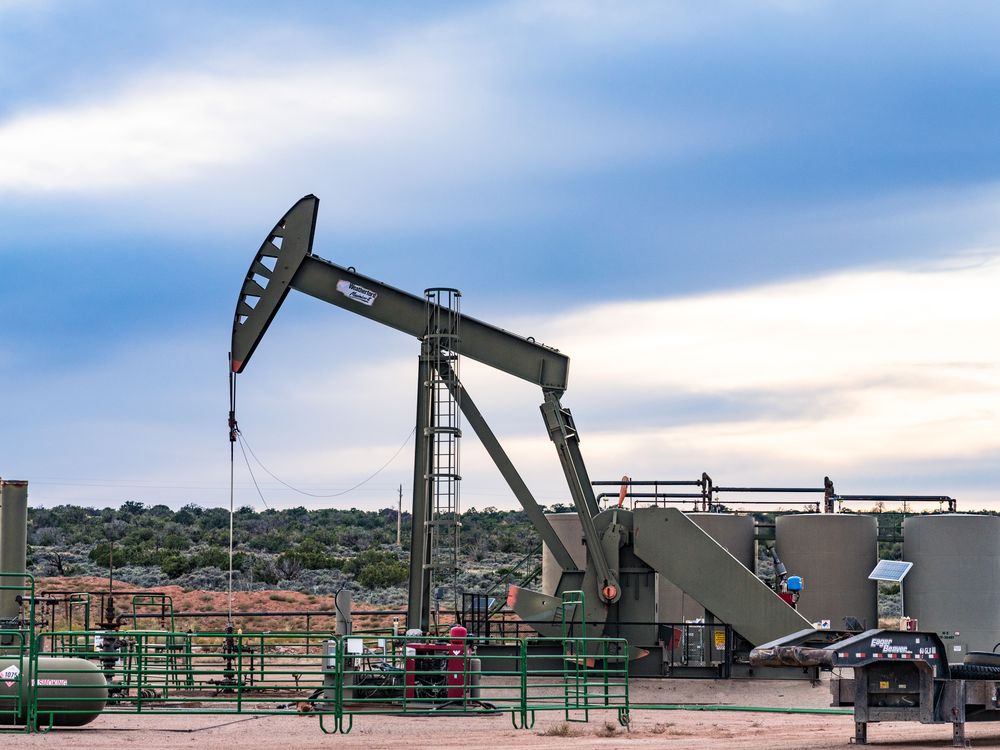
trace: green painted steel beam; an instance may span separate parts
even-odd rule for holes
[[[310,254],[304,259],[292,282],[293,288],[329,303],[388,326],[419,339],[425,335],[427,324],[427,302],[423,297],[411,294]],[[467,316],[459,315],[458,329],[462,337],[452,345],[457,353],[547,389],[563,391],[567,388],[569,358],[556,350]]]
[[[313,255],[312,250],[319,199],[310,195],[301,199],[278,221],[262,244],[250,266],[241,289],[234,318],[232,345],[232,367],[235,372],[242,372],[291,288],[421,339],[427,334],[427,303],[424,297],[411,294]],[[568,383],[569,358],[554,349],[467,316],[460,315],[458,324],[462,339],[453,346],[458,353],[547,389],[564,391]]]
[[[427,449],[427,443],[418,436],[415,441],[412,508],[407,621],[407,629],[419,628],[423,632],[428,632],[430,621],[430,594],[431,578],[429,565],[431,552],[427,531],[430,512],[430,503],[428,481],[432,459]],[[416,414],[416,426],[418,431],[423,430],[428,421],[428,412],[430,405],[424,395],[425,382],[431,378],[431,364],[424,353],[419,359],[417,383]]]
[[[634,551],[637,556],[693,598],[707,610],[725,622],[755,646],[813,626],[678,508],[651,507],[634,509]]]

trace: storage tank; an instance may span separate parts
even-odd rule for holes
[[[693,512],[685,514],[723,547],[727,549],[737,560],[751,571],[755,571],[754,522],[752,516],[726,513]],[[699,605],[694,597],[683,592],[665,577],[658,575],[659,616],[658,620],[662,623],[680,623],[705,617],[704,608]]]
[[[585,569],[586,563],[586,550],[583,540],[582,524],[577,513],[573,512],[546,514],[546,518],[572,558],[581,570]],[[548,545],[543,544],[542,551],[542,578],[541,589],[544,594],[555,594],[563,571],[557,562]]]
[[[0,578],[0,610],[0,621],[10,622],[18,617],[21,608],[18,598],[27,592],[18,589],[24,584],[24,579],[18,576],[24,573],[26,566],[27,516],[27,482],[15,480],[0,480],[0,573],[8,574]]]
[[[97,665],[82,658],[38,657],[36,661],[38,671],[36,688],[33,663],[28,657],[0,656],[0,725],[24,725],[27,720],[27,712],[32,690],[37,690],[37,709],[39,726],[71,727],[84,725],[94,720],[104,710],[108,696],[108,687],[104,676]]]
[[[108,688],[104,675],[96,665],[86,659],[57,657],[31,657],[31,631],[20,628],[18,624],[21,606],[16,597],[30,594],[21,588],[25,575],[28,482],[7,480],[0,482],[0,571],[11,574],[0,579],[0,586],[7,587],[0,597],[0,626],[8,631],[0,640],[0,725],[24,725],[33,693],[37,699],[37,718],[40,726],[81,726],[94,720],[105,707],[108,696]]]
[[[829,620],[833,629],[844,628],[844,617],[855,616],[866,627],[873,628],[878,626],[877,601],[877,582],[867,579],[878,560],[877,521],[874,516],[850,514],[785,514],[776,518],[776,549],[789,574],[804,578],[804,588],[797,604],[798,611],[810,621]]]
[[[905,518],[903,526],[903,559],[914,564],[903,582],[903,603],[905,614],[918,620],[919,629],[939,633],[946,644],[950,662],[960,662],[968,650],[991,651],[1000,640],[1000,517],[966,514],[942,514]]]

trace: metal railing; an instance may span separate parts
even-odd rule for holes
[[[28,711],[31,704],[28,688],[30,684],[31,665],[30,642],[26,630],[12,629],[0,629],[0,682],[4,687],[3,695],[0,699],[0,733],[25,732],[31,724],[32,714]]]
[[[601,492],[597,497],[598,503],[618,498],[620,502],[628,498],[632,508],[648,505],[662,505],[691,502],[693,511],[709,511],[723,507],[721,494],[801,495],[806,494],[822,495],[822,499],[811,500],[771,499],[758,500],[734,499],[731,504],[743,506],[778,505],[782,506],[797,505],[828,513],[838,512],[837,507],[847,503],[902,504],[905,513],[910,503],[938,503],[939,511],[956,512],[958,502],[952,496],[892,494],[886,495],[836,493],[833,482],[829,477],[824,477],[823,486],[799,487],[786,487],[717,486],[707,472],[703,472],[699,480],[635,480],[631,479],[592,481],[593,487],[612,486],[620,488],[618,492]],[[676,487],[693,487],[698,491],[681,492],[671,491]],[[653,492],[635,492],[634,487],[651,487]]]
[[[628,723],[628,647],[624,640],[600,638],[536,639],[328,636],[321,654],[307,647],[303,632],[248,633],[151,631],[87,632],[74,631],[40,633],[32,642],[24,638],[17,659],[30,664],[34,679],[23,701],[1,708],[26,718],[24,731],[64,724],[81,724],[103,714],[221,714],[286,715],[292,712],[315,714],[324,733],[348,733],[357,715],[448,715],[484,712],[509,714],[514,728],[532,728],[537,711],[562,711],[568,721],[587,721],[593,710],[613,710],[622,726]],[[479,645],[503,646],[481,655],[475,651]],[[95,666],[83,670],[78,659]]]
[[[12,573],[0,572],[0,591],[5,598],[14,597],[19,601],[20,613],[11,620],[0,622],[0,687],[4,688],[0,703],[0,724],[4,725],[0,732],[26,731],[33,721],[35,704],[29,695],[33,672],[32,668],[35,619],[35,581],[32,575],[25,573]],[[23,721],[25,729],[15,728]]]

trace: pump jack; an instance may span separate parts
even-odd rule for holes
[[[570,410],[560,403],[568,383],[569,358],[558,350],[460,314],[461,337],[449,345],[458,353],[541,387],[543,399],[540,408],[547,433],[555,446],[572,500],[580,518],[587,551],[586,570],[579,570],[464,386],[451,372],[441,372],[461,410],[564,573],[555,595],[513,588],[507,601],[542,634],[558,634],[561,624],[559,592],[582,589],[586,597],[586,634],[626,637],[633,644],[654,644],[657,638],[655,624],[636,626],[651,605],[655,613],[654,572],[661,572],[753,644],[758,644],[810,625],[685,515],[675,508],[599,509],[581,452],[579,436]],[[309,194],[297,202],[275,225],[256,254],[241,289],[234,318],[231,354],[233,373],[242,372],[291,288],[408,334],[422,341],[417,388],[428,379],[430,367],[448,368],[447,358],[432,358],[433,348],[447,331],[428,330],[427,301],[312,254],[319,198]],[[423,454],[418,440],[415,459],[407,626],[426,630],[431,620],[431,591],[427,536],[429,456]],[[425,424],[424,404],[418,397],[417,426]]]

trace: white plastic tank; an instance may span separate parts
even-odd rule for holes
[[[877,582],[867,579],[878,560],[877,521],[874,516],[845,513],[782,514],[776,518],[776,549],[790,576],[801,576],[804,580],[804,587],[797,604],[798,611],[811,622],[829,620],[831,629],[843,629],[845,617],[856,617],[866,628],[878,627],[877,598]]]
[[[991,651],[1000,640],[1000,517],[969,514],[938,514],[905,518],[903,526],[903,559],[914,564],[902,584],[904,614],[917,619],[919,630],[937,632],[946,644],[950,662],[960,662],[967,651]]]

